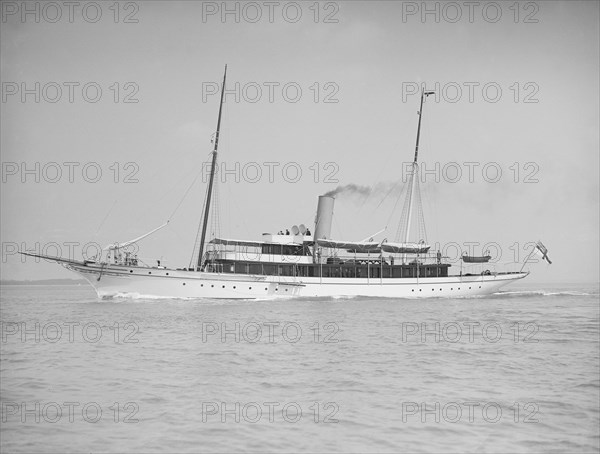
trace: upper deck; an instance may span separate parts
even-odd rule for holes
[[[451,265],[442,262],[440,254],[418,254],[384,253],[381,249],[363,252],[350,251],[337,248],[315,248],[313,238],[301,235],[279,235],[263,234],[263,241],[253,241],[222,239],[216,238],[211,241],[212,250],[207,251],[205,263],[208,271],[227,273],[263,275],[321,277],[350,277],[391,278],[444,277],[448,276],[448,269]]]

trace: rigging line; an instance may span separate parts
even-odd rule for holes
[[[397,186],[399,182],[397,180],[390,189],[381,200],[377,206],[376,209],[378,209],[383,203],[391,193]]]
[[[418,238],[427,241],[426,234],[423,208],[422,206],[422,202],[420,186],[419,170],[417,167],[416,172],[416,176],[417,178],[415,183],[416,193],[417,216],[417,220],[419,231],[419,235],[422,238]]]
[[[387,227],[390,223],[392,218],[394,215],[395,214],[398,203],[402,197],[403,194],[406,188],[406,185],[404,185],[401,189],[399,194],[393,207],[386,223],[386,230],[387,228]]]
[[[409,189],[413,187],[414,172],[411,172],[409,182],[406,193],[400,220],[396,233],[395,241],[397,242],[400,241],[400,237],[404,237],[407,230],[410,226],[408,224],[408,218],[409,206],[411,202],[412,195],[412,191]]]
[[[167,189],[152,197],[153,202],[152,205],[154,207],[159,206],[163,201],[167,199],[170,194],[175,193],[175,190],[191,176],[195,170],[193,167],[190,172],[189,170]],[[148,203],[144,203],[142,204],[138,204],[128,209],[132,219],[139,219],[144,215],[148,213],[153,213],[153,211],[148,209]],[[145,189],[137,187],[140,185],[131,185],[124,196],[119,199],[134,200],[139,200],[139,196],[137,195],[132,196],[134,190],[140,191]],[[160,167],[163,171],[172,169],[173,165],[166,167]],[[152,185],[151,191],[156,190],[153,188],[162,188],[162,185]],[[151,181],[157,175],[159,170],[152,175],[148,181]],[[167,218],[170,220],[174,213],[174,212]],[[176,159],[174,162],[178,162]]]
[[[363,200],[362,204],[359,207],[357,213],[361,213],[360,212],[368,201],[372,198],[374,198],[374,194],[382,191],[377,190],[378,185],[380,187],[386,185],[386,183],[378,183],[372,186],[371,186],[369,191],[367,195]],[[381,198],[379,202],[375,208],[377,211],[392,191],[397,185],[397,181],[386,194]]]
[[[395,155],[392,153],[387,153],[387,158],[380,167],[380,171],[376,177],[375,181],[379,181],[380,178],[384,171],[388,167],[387,165],[390,161]],[[361,205],[358,210],[359,213],[371,196],[374,191],[372,190],[367,196]],[[381,204],[385,200],[385,196],[384,199],[377,205],[376,209],[378,209]]]
[[[340,225],[336,220],[334,216],[332,219],[332,224],[337,231],[339,235],[338,238],[345,238],[342,233],[342,231],[340,227]]]
[[[191,258],[190,257],[190,262],[188,267],[191,268],[196,261],[198,254],[199,256],[200,238],[202,227],[201,221],[198,226]],[[207,203],[208,193],[205,193],[204,197],[203,208],[201,212],[201,220],[204,218],[205,210],[209,208],[207,208]],[[188,189],[184,198],[187,194],[200,174],[202,174],[204,167],[201,167],[201,169]],[[218,162],[215,162],[216,168],[216,175],[220,175],[219,164]],[[212,158],[214,151],[208,153],[209,157],[208,162],[210,162]],[[177,211],[177,207],[173,214]]]
[[[184,239],[181,234],[176,230],[175,229],[170,223],[169,225],[171,233],[172,232],[177,236],[182,243],[188,240]]]
[[[117,199],[115,199],[112,205],[98,227],[94,235],[96,238],[101,228],[104,224],[106,220],[109,216],[115,206],[117,202]]]
[[[189,268],[191,269],[196,257],[197,253],[197,250],[199,254],[199,240],[201,232],[202,227],[201,223],[199,223],[192,253],[192,256],[190,260]],[[207,194],[205,194],[204,198],[203,207],[200,219],[202,220],[204,216],[204,213],[206,209],[207,201]]]
[[[211,212],[211,234],[212,238],[220,237],[220,211],[221,207],[220,202],[220,193],[219,182],[216,178],[214,185],[214,189],[213,208]]]
[[[433,222],[434,238],[440,238],[439,232],[438,219],[437,215],[437,211],[435,208],[435,197],[432,202],[430,195],[429,188],[425,184],[425,190],[423,196],[427,206],[428,212],[434,214],[432,218]],[[431,220],[430,223],[431,226]]]
[[[225,209],[224,210],[224,222],[228,229],[227,232],[230,236],[231,232],[232,218],[231,214],[233,202],[232,203],[233,198],[232,196],[231,185],[225,185],[226,192],[224,196]],[[245,223],[245,219],[246,218],[242,219],[242,223]],[[237,209],[233,212],[239,212]],[[245,230],[248,231],[247,225]]]
[[[134,200],[138,197],[132,196],[134,192],[142,190],[137,184],[127,184],[125,189],[119,192],[119,196],[114,200],[113,204],[102,221],[98,227],[94,235],[95,236],[99,235],[100,230],[103,226],[112,213],[116,205],[121,203],[123,199],[128,200]],[[131,207],[130,204],[125,206],[130,212],[134,210],[139,212],[143,209],[138,206]],[[141,214],[134,216],[130,216],[133,218],[139,218]],[[121,209],[123,207],[120,205]]]
[[[161,197],[156,201],[161,201],[165,199],[168,195],[175,191],[176,188],[187,181],[194,173],[198,171],[195,166],[191,166],[191,167],[186,174],[177,179],[176,183],[171,186],[168,190],[161,192]],[[202,168],[202,164],[200,167]],[[195,178],[197,179],[197,175]]]
[[[178,210],[183,202],[187,196],[189,192],[194,185],[198,178],[201,174],[202,172],[202,168],[196,175],[192,182],[187,189],[176,207],[170,215],[168,219],[169,220],[171,219]]]

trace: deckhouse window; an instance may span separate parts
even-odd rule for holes
[[[270,244],[262,244],[262,253],[272,255],[303,255],[303,245],[292,245]]]

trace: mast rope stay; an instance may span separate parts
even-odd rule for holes
[[[193,187],[201,173],[201,171],[199,171],[191,183],[188,187],[181,199],[175,208],[171,213],[168,218],[169,222],[171,220],[178,210],[189,193],[192,187]]]

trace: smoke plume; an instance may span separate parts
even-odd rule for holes
[[[367,198],[373,195],[381,193],[386,195],[398,184],[393,182],[381,182],[373,186],[368,186],[358,185],[353,183],[341,186],[340,186],[324,194],[324,196],[336,197],[340,195],[349,196],[355,196],[363,198]]]
[[[369,197],[372,192],[372,187],[359,185],[351,183],[346,185],[340,186],[324,194],[324,196],[335,197],[341,194],[352,195],[357,195],[363,197]]]

